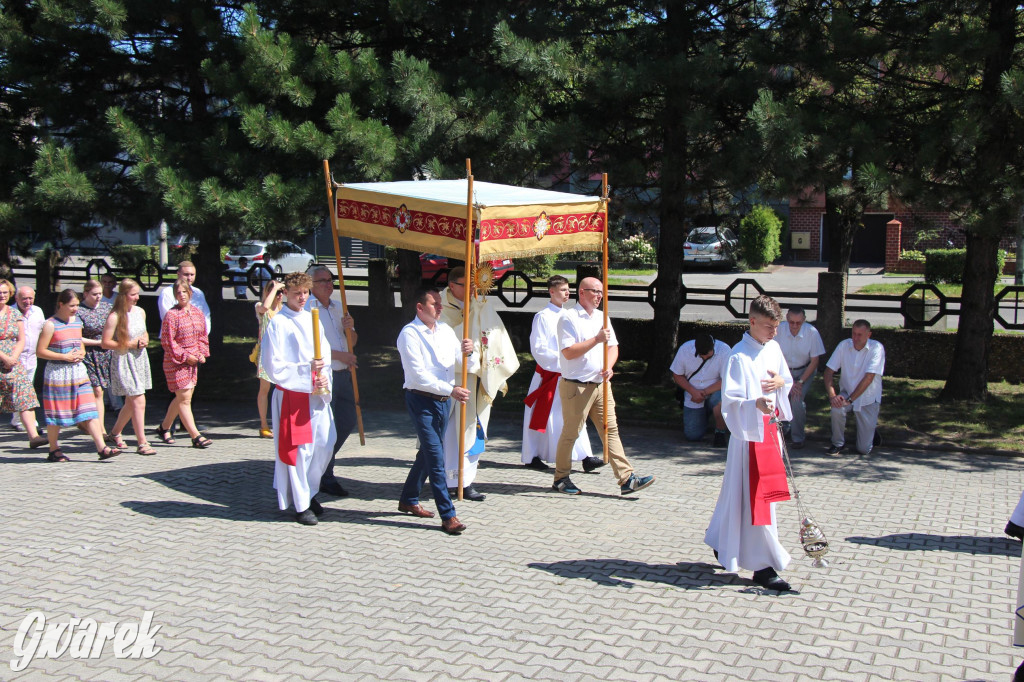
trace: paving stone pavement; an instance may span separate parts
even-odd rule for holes
[[[770,680],[1009,680],[1020,658],[1011,645],[1012,611],[1021,546],[1000,532],[1024,484],[1022,459],[983,455],[963,456],[882,449],[868,458],[831,458],[808,449],[793,454],[801,492],[831,540],[830,568],[814,569],[798,547],[796,504],[779,504],[780,535],[795,559],[784,575],[798,590],[792,594],[763,593],[747,578],[722,572],[702,542],[724,469],[724,451],[684,444],[679,431],[623,427],[627,451],[640,472],[658,476],[655,485],[634,497],[620,498],[609,470],[574,475],[583,497],[550,494],[550,476],[519,465],[519,423],[498,421],[477,486],[489,499],[457,505],[468,532],[458,538],[445,536],[436,522],[398,514],[397,497],[414,454],[414,435],[404,412],[366,414],[367,446],[353,436],[342,450],[339,470],[352,496],[325,499],[326,513],[317,527],[302,527],[275,506],[272,444],[256,437],[248,408],[208,404],[198,411],[216,445],[207,450],[192,449],[184,438],[149,458],[131,454],[98,463],[82,435],[67,438],[70,464],[50,464],[11,430],[0,432],[0,567],[0,679],[445,680],[449,679]],[[33,661],[22,674],[10,671],[17,631],[28,613],[39,611],[53,624],[76,618],[137,623],[150,610],[160,651],[149,659],[116,659],[109,644],[95,661],[61,657]]]

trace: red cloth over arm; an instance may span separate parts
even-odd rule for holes
[[[278,458],[287,465],[294,466],[297,461],[297,454],[299,446],[313,442],[309,402],[310,394],[294,392],[277,386],[277,390],[282,392],[282,398],[279,421],[277,426],[278,448]]]
[[[750,465],[749,470],[750,503],[752,515],[752,525],[771,525],[771,503],[790,499],[787,477],[780,447],[777,423],[771,423],[768,415],[764,415],[764,441],[760,443],[750,441],[749,448]]]
[[[532,430],[542,433],[546,432],[546,426],[553,404],[558,380],[561,376],[558,372],[548,371],[537,365],[536,373],[540,375],[542,380],[539,386],[524,399],[525,404],[534,408],[529,427]]]

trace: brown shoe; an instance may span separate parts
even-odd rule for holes
[[[422,518],[432,518],[435,516],[434,512],[429,511],[419,504],[413,505],[403,503],[399,503],[398,508],[399,512],[407,513]]]
[[[457,517],[450,517],[452,518],[442,520],[442,530],[450,535],[458,535],[466,529],[466,525],[460,522]]]
[[[48,444],[48,437],[43,435],[39,435],[29,440],[29,448],[34,449]]]

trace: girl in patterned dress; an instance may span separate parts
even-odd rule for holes
[[[255,305],[255,310],[258,323],[257,345],[255,350],[257,370],[257,374],[260,384],[257,400],[257,406],[261,424],[259,434],[263,438],[272,438],[273,434],[267,422],[268,402],[271,386],[269,378],[261,363],[260,354],[260,347],[262,338],[268,323],[281,308],[283,301],[284,285],[280,282],[272,280],[264,288],[262,300]]]
[[[121,450],[105,446],[96,408],[96,403],[84,364],[85,352],[82,342],[82,322],[76,318],[80,300],[74,290],[66,289],[59,295],[56,313],[43,324],[36,351],[37,357],[47,361],[44,373],[43,402],[46,419],[49,450],[48,461],[57,462],[69,461],[57,444],[61,426],[83,425],[86,431],[93,439],[100,459],[105,460],[120,454]]]
[[[204,363],[210,354],[205,317],[202,311],[191,305],[192,288],[186,279],[177,279],[172,289],[176,305],[168,311],[163,320],[160,337],[164,353],[163,367],[168,388],[176,394],[156,432],[165,443],[174,444],[169,427],[177,416],[191,438],[194,448],[207,448],[213,443],[202,435],[196,427],[191,407],[191,400],[197,381],[198,365]]]
[[[88,280],[85,284],[77,315],[82,324],[82,341],[86,351],[84,363],[96,402],[99,423],[107,443],[113,443],[113,439],[105,434],[104,389],[108,388],[110,380],[111,351],[102,348],[102,333],[112,306],[103,300],[103,285],[95,280]]]
[[[137,440],[136,452],[141,455],[153,455],[157,453],[148,443],[145,436],[145,391],[152,387],[150,365],[146,348],[149,341],[144,310],[137,304],[141,289],[133,279],[125,278],[119,286],[113,309],[107,320],[102,337],[102,348],[115,351],[111,360],[111,390],[114,395],[125,396],[126,400],[110,433],[118,448],[126,447],[120,435],[130,420]]]
[[[0,279],[0,412],[13,412],[19,415],[29,437],[29,447],[36,448],[46,444],[48,439],[38,433],[34,409],[39,406],[38,398],[30,381],[26,370],[19,360],[25,344],[25,324],[21,313],[16,307],[7,305],[14,293],[14,286],[5,279]]]

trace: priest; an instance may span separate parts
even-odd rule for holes
[[[519,367],[519,362],[506,329],[493,306],[483,295],[471,303],[469,335],[480,364],[468,374],[469,398],[466,403],[466,419],[463,427],[465,460],[463,472],[463,497],[468,500],[482,501],[486,498],[473,487],[480,458],[485,450],[491,406],[498,395],[507,393],[507,380]],[[445,291],[441,321],[453,328],[459,336],[463,327],[463,299],[467,282],[465,270],[462,266],[453,269],[448,275],[448,286]],[[459,481],[459,408],[455,408],[447,425],[444,442],[446,479],[450,495],[456,495]]]
[[[322,357],[332,349],[321,323],[314,332],[312,314],[304,309],[309,297],[312,284],[310,276],[304,273],[290,273],[285,278],[285,306],[268,324],[261,343],[261,363],[277,390],[273,393],[272,412],[275,453],[276,457],[274,483],[278,498],[279,508],[283,511],[294,506],[297,521],[304,525],[315,525],[323,510],[315,498],[324,472],[332,456],[336,435],[336,429],[331,408],[331,373],[323,370],[329,365]],[[314,334],[319,336],[320,359],[315,359]]]
[[[722,487],[705,539],[726,571],[737,572],[742,568],[753,571],[753,581],[768,590],[789,591],[791,586],[777,574],[789,564],[790,556],[778,540],[774,502],[790,499],[781,448],[780,434],[772,418],[777,416],[779,421],[790,420],[792,415],[788,397],[793,381],[780,346],[773,340],[783,316],[778,303],[770,296],[762,295],[751,301],[748,330],[733,349],[723,377],[721,411],[731,435]]]

